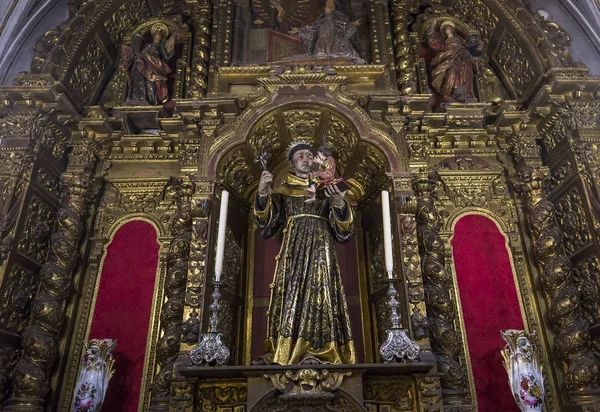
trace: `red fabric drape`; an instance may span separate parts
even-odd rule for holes
[[[91,325],[90,338],[111,338],[117,340],[117,345],[113,353],[115,360],[115,374],[111,380],[106,395],[103,410],[114,412],[137,412],[138,406],[149,325],[158,260],[158,247],[156,231],[151,224],[138,220],[127,223],[118,230],[107,249]]]
[[[502,365],[500,350],[505,344],[500,335],[500,330],[513,329],[523,329],[523,322],[509,256],[505,243],[505,238],[491,220],[481,215],[467,215],[459,220],[456,225],[452,242],[454,262],[473,372],[478,403],[480,412],[519,411],[510,392],[507,375]]]

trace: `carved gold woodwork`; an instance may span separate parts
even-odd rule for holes
[[[579,292],[573,282],[571,274],[572,266],[566,257],[562,248],[563,235],[556,223],[555,205],[547,199],[543,185],[549,171],[544,167],[531,168],[525,165],[518,169],[514,182],[516,189],[525,197],[530,214],[529,223],[535,242],[534,250],[542,271],[542,284],[548,300],[550,320],[557,335],[556,348],[559,355],[564,360],[565,376],[565,384],[570,391],[578,391],[589,389],[595,389],[597,385],[598,368],[597,361],[589,349],[589,326],[581,315]]]
[[[446,389],[447,401],[459,404],[468,404],[467,391],[468,382],[465,366],[460,363],[459,358],[461,351],[461,335],[454,327],[457,311],[449,293],[451,281],[451,277],[446,267],[445,260],[445,245],[439,234],[442,224],[442,219],[434,203],[434,199],[436,186],[439,182],[439,176],[434,173],[429,175],[423,174],[415,176],[414,188],[417,198],[416,214],[417,232],[421,256],[422,272],[427,310],[432,351],[436,357],[439,369],[442,374],[441,379],[442,388]]]
[[[173,192],[176,208],[171,220],[171,231],[173,238],[170,243],[167,258],[167,273],[164,288],[165,301],[160,310],[160,317],[162,333],[157,343],[156,360],[159,370],[153,379],[151,388],[152,394],[150,409],[160,409],[161,405],[168,405],[169,399],[170,383],[173,373],[173,367],[179,351],[179,347],[182,331],[182,322],[186,289],[186,281],[188,270],[188,263],[192,233],[192,223],[191,200],[193,193],[193,187],[191,183],[181,178],[174,178],[168,185]]]
[[[271,154],[268,166],[281,175],[287,166],[283,149],[295,138],[333,145],[343,175],[354,185],[350,198],[365,215],[376,192],[387,185],[395,191],[397,268],[406,283],[404,323],[422,347],[443,358],[437,374],[368,379],[363,385],[364,407],[372,411],[441,409],[451,387],[465,410],[473,407],[474,388],[460,307],[470,303],[458,302],[449,243],[454,223],[466,213],[480,213],[493,219],[507,239],[526,327],[537,332],[548,382],[547,410],[559,410],[569,403],[597,403],[593,382],[600,352],[600,287],[600,181],[598,81],[570,59],[566,34],[552,22],[540,22],[522,1],[482,0],[430,1],[447,15],[469,23],[493,49],[487,50],[489,62],[478,81],[490,103],[451,105],[443,111],[430,111],[427,68],[419,53],[423,42],[412,21],[422,12],[414,0],[367,1],[373,65],[314,67],[231,66],[236,5],[231,1],[104,0],[84,2],[70,18],[36,42],[32,73],[17,76],[13,87],[0,88],[0,171],[5,207],[19,206],[17,222],[3,248],[9,251],[0,272],[0,328],[14,332],[14,342],[0,335],[0,370],[12,369],[18,358],[15,393],[7,410],[68,409],[81,352],[91,320],[94,291],[101,273],[103,250],[119,225],[136,218],[149,220],[158,231],[161,248],[140,405],[142,410],[193,410],[197,408],[242,411],[247,400],[247,380],[194,384],[177,374],[202,328],[215,218],[210,209],[222,186],[235,192],[236,210],[247,208],[261,171],[254,152],[264,150]],[[119,106],[127,79],[117,72],[120,45],[160,18],[181,31],[181,54],[175,75],[172,115],[153,108]],[[253,298],[244,296],[253,265],[252,230],[240,215],[227,234],[231,243],[225,271],[232,304]],[[76,163],[80,143],[68,139],[76,129],[98,144],[99,171],[106,181],[99,204],[79,198],[83,176],[71,173],[86,166]],[[549,166],[550,179],[543,198],[541,186],[524,186],[534,194],[521,200],[507,183],[507,176],[524,166]],[[252,321],[243,322],[236,313],[229,321],[238,359],[249,361]],[[385,313],[369,308],[366,280],[361,295],[362,325],[382,327]],[[369,223],[356,247],[382,255],[380,230]],[[359,258],[358,264],[371,286],[383,283],[380,261]],[[439,175],[434,193],[412,195],[409,182],[435,172]],[[157,133],[136,134],[127,124],[136,115],[151,118]],[[549,272],[551,256],[562,264],[574,263],[564,282]],[[81,240],[87,255],[81,271],[72,271],[71,257]],[[67,301],[65,289],[71,281],[81,292],[77,302]],[[559,237],[563,247],[543,248],[545,234]],[[72,152],[69,172],[60,180],[67,145]],[[80,238],[84,217],[95,224],[86,238]],[[370,338],[365,340],[366,359],[374,359]],[[585,390],[569,398],[562,385]],[[24,356],[16,351],[23,331]],[[0,392],[9,374],[0,372]],[[56,346],[67,333],[68,348]],[[541,279],[546,291],[538,292],[537,279]],[[439,267],[441,276],[427,271]],[[564,302],[567,312],[556,311]],[[167,184],[174,175],[178,184]],[[425,231],[433,241],[426,244]]]
[[[93,141],[84,138],[74,146],[69,158],[69,167],[61,176],[61,182],[65,190],[62,206],[58,212],[57,225],[50,242],[49,255],[41,271],[41,287],[32,304],[32,319],[23,334],[23,354],[15,369],[13,382],[14,386],[13,394],[8,403],[7,410],[21,410],[25,408],[32,410],[43,410],[44,399],[47,392],[53,364],[56,360],[58,341],[65,317],[64,308],[69,297],[72,284],[71,278],[77,263],[78,249],[84,230],[82,219],[86,211],[89,196],[94,196],[92,177],[96,161],[96,147]]]

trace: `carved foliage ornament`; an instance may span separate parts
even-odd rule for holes
[[[69,157],[69,167],[60,177],[65,193],[57,219],[57,224],[51,238],[48,256],[41,270],[41,285],[33,303],[31,320],[23,335],[23,355],[14,371],[14,387],[13,396],[9,402],[12,407],[17,409],[34,405],[42,406],[48,390],[51,371],[57,355],[58,343],[66,313],[67,302],[71,291],[72,273],[78,260],[78,249],[83,231],[83,218],[88,200],[87,193],[92,181],[92,174],[95,164],[96,145],[92,140],[83,140],[76,143]]]
[[[556,349],[563,362],[566,386],[569,390],[574,391],[597,387],[598,369],[597,361],[589,349],[590,345],[589,325],[581,314],[581,298],[572,278],[572,265],[563,250],[563,232],[557,223],[554,205],[546,197],[544,183],[549,174],[547,168],[522,166],[517,172],[513,182],[515,189],[526,198],[528,213],[528,221],[534,241],[533,249],[541,269],[541,282],[549,304],[549,315],[553,330],[556,335]]]
[[[417,232],[422,262],[422,269],[432,350],[437,359],[440,371],[443,375],[441,379],[443,387],[458,390],[466,390],[466,373],[463,366],[458,362],[461,347],[459,334],[454,328],[456,313],[456,309],[450,295],[451,279],[445,264],[445,245],[439,234],[442,223],[442,219],[434,204],[433,192],[439,181],[439,176],[434,173],[430,175],[422,174],[415,177],[414,188],[417,195]]]
[[[154,377],[152,384],[152,403],[158,402],[169,396],[170,384],[172,377],[174,364],[178,354],[182,335],[182,317],[183,317],[189,254],[192,234],[192,220],[191,199],[193,192],[193,188],[189,181],[179,178],[172,178],[168,185],[174,190],[174,201],[176,208],[171,224],[171,231],[174,236],[170,244],[167,259],[167,273],[165,281],[165,300],[161,309],[160,322],[162,334],[157,343],[156,361],[160,368],[158,373]]]

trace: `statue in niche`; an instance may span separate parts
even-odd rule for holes
[[[277,260],[267,318],[267,336],[265,344],[265,354],[258,363],[287,365],[294,364],[355,364],[355,352],[346,300],[336,253],[334,241],[347,242],[354,232],[354,214],[352,208],[344,198],[346,192],[341,190],[335,185],[329,185],[324,190],[324,196],[309,203],[305,202],[311,182],[310,178],[313,166],[314,148],[305,141],[295,141],[288,150],[288,159],[294,170],[287,175],[281,187],[272,191],[273,175],[267,171],[263,171],[259,184],[253,212],[261,234],[265,239],[271,237],[283,226],[283,242]]]
[[[437,29],[435,24],[430,27],[427,34],[427,42],[430,48],[437,52],[431,62],[432,70],[432,85],[443,102],[473,102],[477,101],[474,94],[474,78],[473,74],[474,58],[482,55],[483,44],[476,34],[470,34],[466,41],[458,34],[455,23],[450,20],[443,20]]]
[[[132,42],[133,48],[122,44],[122,51],[123,61],[122,70],[127,70],[131,67],[127,97],[127,103],[134,103],[144,102],[151,105],[158,105],[166,103],[169,99],[169,94],[167,82],[171,69],[168,62],[174,56],[175,36],[169,37],[169,29],[164,23],[156,23],[151,28],[152,42],[145,45],[143,49],[138,51],[143,39],[138,34]]]
[[[361,20],[352,21],[343,13],[336,9],[336,4],[335,0],[326,0],[324,12],[311,24],[290,30],[289,34],[299,36],[305,48],[307,54],[318,59],[349,59],[355,64],[365,64],[366,62],[360,55],[361,47],[358,32],[358,27],[361,23]]]

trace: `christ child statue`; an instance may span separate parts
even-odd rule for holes
[[[332,151],[328,146],[324,145],[317,150],[317,154],[312,161],[320,166],[317,171],[311,173],[310,176],[316,183],[312,184],[308,189],[308,198],[305,202],[309,203],[314,201],[316,197],[316,192],[318,187],[322,187],[335,179],[336,163],[332,156]]]

